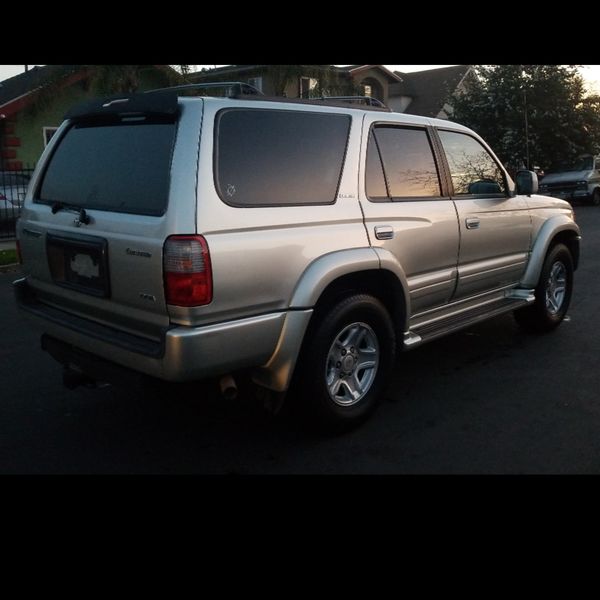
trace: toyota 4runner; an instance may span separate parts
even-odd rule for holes
[[[548,332],[562,321],[569,305],[579,254],[579,230],[568,202],[538,194],[535,173],[520,171],[515,185],[494,153],[476,133],[459,124],[336,101],[269,99],[237,92],[229,97],[188,97],[179,89],[93,100],[72,109],[44,152],[33,176],[17,231],[25,276],[14,283],[19,308],[42,328],[42,347],[63,364],[67,372],[106,382],[135,372],[176,383],[250,371],[256,384],[281,396],[285,392],[317,422],[342,427],[358,424],[372,412],[394,366],[396,353],[511,310],[525,328]]]

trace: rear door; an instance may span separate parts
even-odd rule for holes
[[[530,245],[531,225],[529,212],[524,197],[509,195],[505,173],[485,146],[473,136],[465,132],[445,130],[437,130],[447,160],[453,188],[451,192],[458,216],[460,231],[459,279],[454,299],[458,299],[515,284],[519,281],[526,267]]]
[[[42,165],[34,180],[19,227],[19,233],[26,273],[40,300],[71,313],[137,334],[155,338],[168,323],[163,287],[162,250],[166,237],[180,227],[179,233],[195,233],[195,195],[198,137],[201,112],[190,110],[185,114],[141,110],[135,114],[130,107],[128,113],[103,115],[83,112],[63,126],[40,161]],[[184,118],[192,131],[192,153],[181,146],[186,139],[178,139],[178,122]],[[179,154],[184,162],[178,167],[187,166],[177,178],[172,176],[173,158]]]
[[[392,252],[407,275],[412,314],[445,304],[450,299],[456,284],[459,236],[455,207],[447,194],[445,184],[441,177],[436,160],[430,130],[427,126],[375,120],[370,114],[365,119],[365,130],[369,132],[365,168],[365,191],[361,190],[361,203],[364,212],[365,222],[372,245]]]

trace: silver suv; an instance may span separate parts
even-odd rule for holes
[[[43,329],[42,346],[65,366],[65,383],[76,384],[79,378],[110,381],[138,373],[174,382],[251,372],[254,382],[282,398],[283,393],[315,421],[335,428],[356,425],[372,412],[395,363],[396,353],[510,310],[526,328],[544,332],[558,326],[568,309],[579,252],[579,230],[568,202],[537,194],[536,174],[524,170],[515,185],[495,155],[476,133],[455,123],[340,102],[274,100],[258,97],[186,97],[176,90],[91,101],[72,110],[46,149],[32,178],[18,230],[25,276],[14,284],[19,307]]]

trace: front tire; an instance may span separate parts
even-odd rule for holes
[[[594,206],[600,206],[600,188],[596,188],[593,193],[591,197],[591,204]]]
[[[573,261],[569,249],[563,244],[557,244],[551,248],[546,257],[535,292],[535,302],[530,306],[515,311],[514,315],[520,326],[527,331],[542,333],[555,329],[563,320],[566,315],[572,295],[573,281]]]
[[[313,426],[331,431],[343,431],[362,423],[375,409],[386,384],[394,362],[396,345],[394,328],[388,312],[381,302],[371,295],[356,294],[342,300],[328,309],[317,321],[304,346],[295,378],[294,398],[297,407]]]

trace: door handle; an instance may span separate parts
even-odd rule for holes
[[[379,240],[386,240],[393,239],[394,235],[394,229],[390,226],[375,226],[375,237]]]
[[[480,225],[480,219],[476,218],[467,218],[465,222],[466,222],[466,228],[469,229],[478,229]]]

